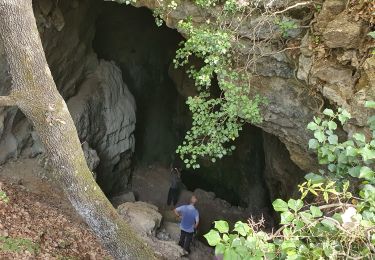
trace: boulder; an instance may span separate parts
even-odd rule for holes
[[[345,14],[339,14],[335,19],[328,23],[323,33],[323,38],[326,45],[330,48],[344,48],[348,49],[353,48],[359,48],[359,44],[361,43],[362,38],[361,36],[363,28],[363,24],[361,20],[357,21],[351,21],[349,17]]]
[[[151,204],[144,202],[137,201],[139,202],[127,202],[121,205],[117,209],[118,213],[127,221],[139,232],[144,235],[150,235],[155,234],[156,230],[160,227],[162,216],[158,211],[157,207]]]
[[[111,203],[115,206],[113,207],[118,207],[118,206],[127,202],[134,202],[136,201],[135,196],[133,192],[129,191],[130,192],[125,192],[115,196],[110,199]]]
[[[165,221],[166,222],[163,222],[162,228],[164,229],[167,234],[169,234],[171,240],[178,241],[181,233],[180,228],[178,223]]]
[[[319,13],[318,18],[314,27],[317,31],[322,31],[326,28],[327,24],[331,21],[346,8],[346,1],[344,0],[327,0],[323,3],[321,11]]]

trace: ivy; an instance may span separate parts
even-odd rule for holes
[[[235,148],[231,143],[237,138],[245,123],[259,124],[263,121],[260,111],[260,106],[265,103],[264,99],[256,95],[251,95],[248,83],[249,75],[245,72],[237,71],[233,59],[234,53],[232,40],[234,36],[232,32],[218,29],[208,24],[195,27],[190,20],[178,22],[178,29],[187,35],[187,40],[181,44],[181,48],[177,51],[174,63],[176,68],[189,65],[192,57],[198,58],[203,61],[203,65],[191,66],[187,71],[190,77],[194,79],[198,94],[193,97],[189,97],[186,103],[192,113],[192,127],[186,134],[185,139],[176,151],[184,162],[187,168],[199,168],[198,158],[207,158],[214,162],[232,152]],[[216,79],[221,93],[219,97],[212,95],[212,84]],[[224,5],[228,12],[236,11],[236,5]],[[215,3],[204,3],[211,5]]]

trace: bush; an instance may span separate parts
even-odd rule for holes
[[[270,233],[263,232],[252,222],[247,223],[237,222],[230,233],[228,222],[222,221],[215,221],[215,227],[205,237],[210,245],[215,247],[215,254],[224,255],[224,259],[273,259],[277,258],[286,259],[371,259],[375,252],[375,182],[374,171],[375,149],[375,116],[370,117],[368,121],[369,128],[372,132],[372,138],[367,138],[364,134],[356,133],[347,139],[340,141],[337,134],[338,124],[345,125],[351,116],[345,109],[339,109],[336,113],[330,109],[325,109],[322,118],[317,117],[306,127],[313,132],[314,137],[309,142],[309,148],[314,150],[317,154],[319,162],[323,167],[318,173],[310,173],[305,177],[306,181],[298,186],[302,196],[298,200],[292,199],[285,201],[278,199],[273,202],[274,209],[281,214],[280,228],[276,232]],[[375,102],[366,102],[366,107],[375,109]]]

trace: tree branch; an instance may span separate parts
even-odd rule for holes
[[[10,96],[0,96],[0,107],[3,106],[15,106],[16,104],[15,100]]]
[[[312,4],[312,1],[306,1],[308,2],[303,2],[297,3],[294,5],[288,7],[280,11],[277,11],[273,13],[274,15],[279,14],[286,12],[287,12],[287,11],[300,6],[304,6],[307,5]]]

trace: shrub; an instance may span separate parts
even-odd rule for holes
[[[309,148],[314,150],[317,154],[319,163],[323,166],[319,173],[310,173],[305,176],[306,181],[299,185],[300,198],[286,201],[278,199],[273,202],[274,209],[281,214],[280,228],[276,232],[266,233],[257,229],[253,222],[247,223],[237,222],[230,233],[228,222],[222,221],[215,221],[215,227],[205,237],[210,245],[215,247],[215,254],[224,255],[224,259],[321,259],[325,258],[334,259],[372,259],[375,252],[375,180],[374,171],[375,149],[375,116],[371,116],[368,121],[369,128],[372,132],[372,138],[367,138],[363,133],[356,133],[345,140],[340,140],[337,134],[338,124],[345,125],[351,116],[345,109],[339,109],[336,113],[330,109],[325,109],[322,117],[317,117],[306,127],[313,132],[314,137],[309,142]],[[366,102],[367,108],[375,108],[375,102]],[[305,199],[312,196],[314,199]]]

